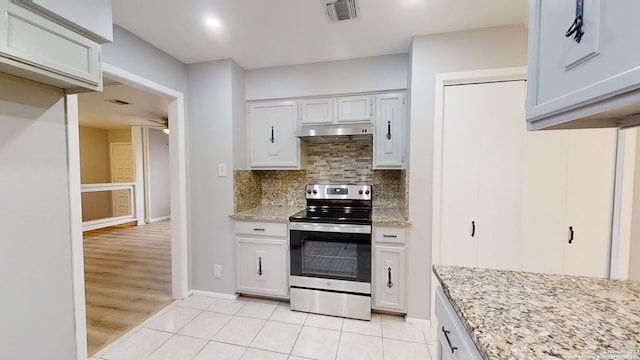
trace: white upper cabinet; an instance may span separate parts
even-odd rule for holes
[[[300,100],[299,104],[300,106],[300,126],[323,124],[322,125],[334,123],[334,116],[335,98],[320,98],[318,99],[314,99]]]
[[[350,122],[356,122],[360,123],[365,122],[371,122],[373,117],[372,100],[372,95],[360,95],[356,96],[337,97],[337,122],[347,123]]]
[[[102,90],[101,47],[96,36],[88,37],[92,31],[80,31],[83,26],[72,22],[76,19],[82,23],[96,24],[90,28],[109,38],[101,38],[102,43],[112,38],[111,32],[104,30],[106,22],[111,22],[111,2],[101,0],[64,2],[48,0],[28,1],[24,0],[17,4],[8,0],[0,0],[0,71],[65,89],[70,93],[79,89]],[[72,3],[83,3],[78,9],[72,10]],[[62,11],[62,15],[57,15],[56,11]]]
[[[297,169],[301,168],[300,155],[300,141],[295,135],[295,130],[297,126],[297,101],[279,101],[252,103],[248,104],[249,132],[248,142],[249,152],[249,167],[253,169]]]
[[[404,92],[400,93],[392,93],[377,95],[375,98],[375,110],[374,152],[373,159],[374,169],[401,169],[406,168],[405,156],[407,147],[406,140],[406,129]]]
[[[112,0],[67,0],[63,1],[57,0],[13,0],[17,3],[37,13],[77,32],[94,41],[102,44],[113,41]]]
[[[640,12],[640,2],[633,0],[618,0],[614,1],[594,0],[585,1],[582,10],[581,27],[577,28],[573,24],[580,12],[576,0],[534,0],[530,5],[527,100],[526,104],[528,129],[608,127],[623,126],[639,122],[631,115],[640,113],[640,47],[636,46],[640,25],[636,17]]]

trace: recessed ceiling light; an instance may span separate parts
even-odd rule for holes
[[[211,18],[209,18],[205,20],[205,24],[210,27],[215,28],[217,28],[221,26],[221,24],[219,20]]]

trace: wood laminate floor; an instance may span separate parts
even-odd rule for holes
[[[171,287],[170,220],[141,226],[101,229],[84,233],[85,286],[87,315],[87,335],[88,352],[90,356],[128,331],[171,302]]]

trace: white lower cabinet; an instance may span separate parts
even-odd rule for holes
[[[277,223],[246,222],[236,221],[236,291],[240,293],[282,298],[288,298],[289,287],[288,282],[289,273],[287,224]]]
[[[376,226],[373,230],[374,249],[373,254],[372,268],[373,276],[373,308],[375,309],[406,313],[406,267],[405,244],[405,228],[381,227]]]
[[[440,360],[456,359],[457,360],[481,360],[483,359],[461,321],[443,291],[439,286],[436,291],[436,301],[435,310],[438,323],[437,328],[437,351],[435,359]]]

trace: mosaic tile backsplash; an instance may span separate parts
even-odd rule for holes
[[[344,139],[325,143],[309,143],[307,155],[308,165],[308,170],[234,170],[234,209],[236,213],[261,206],[305,206],[304,188],[306,184],[372,184],[374,193],[373,204],[374,208],[396,208],[408,216],[408,171],[402,170],[372,170],[372,140],[348,140]]]

